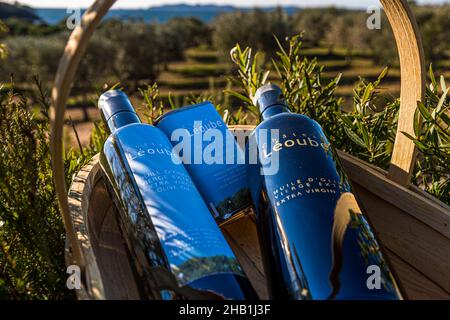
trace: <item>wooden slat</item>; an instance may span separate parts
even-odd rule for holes
[[[343,152],[338,152],[343,165],[347,174],[352,181],[363,186],[372,193],[396,207],[401,208],[405,213],[414,217],[437,231],[450,240],[450,207],[434,198],[424,196],[422,192],[418,192],[417,188],[406,188],[392,181],[386,177],[386,172],[378,168],[374,168],[363,161],[355,157]]]
[[[415,18],[406,0],[381,0],[384,9],[391,26],[396,42],[399,55],[401,76],[400,108],[399,113],[398,125],[393,152],[392,154],[388,177],[401,185],[405,186],[409,185],[416,158],[416,149],[414,143],[401,132],[406,132],[414,137],[413,121],[414,123],[414,114],[417,107],[417,101],[423,101],[425,89],[425,65],[422,41]]]
[[[247,216],[230,224],[225,225],[222,229],[226,238],[238,259],[253,286],[261,299],[268,299],[267,284],[264,276],[264,272],[258,238],[255,224],[250,216]]]
[[[397,255],[416,269],[441,287],[448,293],[450,293],[450,242],[449,238],[443,235],[423,222],[405,212],[374,194],[364,187],[354,183],[355,190],[362,206],[381,241],[382,245],[392,251]]]
[[[117,213],[104,184],[103,176],[99,174],[97,179],[87,181],[87,184],[94,182],[90,195],[87,213],[88,230],[92,248],[101,277],[104,299],[139,299],[139,294],[127,254],[127,250],[120,230],[117,224]],[[94,170],[99,167],[97,163]]]
[[[389,249],[384,249],[392,266],[396,272],[404,289],[407,293],[408,297],[407,298],[411,300],[436,299],[444,299],[448,300],[450,296],[446,291],[434,282],[425,276],[412,266],[403,260],[397,255]]]
[[[89,223],[87,219],[91,194],[98,178],[98,172],[99,168],[98,161],[99,157],[95,156],[87,165],[83,167],[74,179],[71,185],[68,196],[68,207],[70,211],[68,219],[73,227],[72,231],[76,239],[76,243],[70,243],[73,249],[73,244],[77,244],[81,251],[82,258],[85,263],[85,267],[83,271],[85,279],[82,284],[82,288],[76,292],[79,299],[105,299],[101,275],[91,241],[93,235],[90,234],[88,226]],[[66,263],[69,265],[73,263],[73,250],[67,250],[69,252],[66,256]]]

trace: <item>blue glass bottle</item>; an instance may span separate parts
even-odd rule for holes
[[[255,96],[255,101],[260,111],[262,121],[256,128],[249,138],[249,149],[257,154],[255,163],[250,165],[248,173],[251,193],[256,212],[256,218],[266,276],[272,299],[401,299],[401,294],[391,271],[369,224],[359,207],[353,195],[349,181],[342,168],[336,153],[329,143],[318,123],[303,115],[290,113],[279,87],[269,84],[258,89]]]
[[[118,222],[121,227],[128,248],[130,259],[142,297],[154,299],[255,299],[256,295],[231,249],[227,243],[183,165],[173,161],[172,145],[166,136],[156,127],[141,123],[127,96],[119,90],[112,90],[103,94],[99,100],[99,107],[103,118],[111,134],[105,142],[100,162],[108,181],[108,189],[118,208]]]

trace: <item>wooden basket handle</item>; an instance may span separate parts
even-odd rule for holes
[[[409,185],[414,168],[416,156],[416,149],[413,141],[406,137],[402,132],[415,136],[413,127],[414,125],[414,117],[418,101],[423,101],[425,89],[425,67],[423,46],[418,26],[411,9],[406,0],[380,0],[384,8],[395,38],[399,55],[401,76],[400,106],[397,131],[388,174],[388,178],[406,187]]]
[[[73,31],[65,47],[64,52],[59,64],[51,94],[52,103],[50,111],[51,129],[50,144],[51,142],[51,155],[55,189],[63,219],[67,236],[72,252],[71,256],[73,259],[72,263],[77,265],[84,270],[85,263],[78,236],[75,232],[70,213],[67,195],[67,187],[65,183],[65,178],[63,154],[63,130],[65,119],[66,104],[77,68],[82,57],[86,49],[88,42],[97,26],[110,7],[114,4],[115,0],[96,0],[90,8],[84,13],[80,23]]]
[[[413,136],[413,118],[417,105],[417,101],[421,101],[424,93],[425,77],[423,50],[417,25],[410,8],[405,0],[380,0],[383,6],[393,30],[399,52],[401,73],[401,104],[399,116],[399,123],[389,173],[390,179],[404,186],[409,185],[411,175],[415,160],[415,148],[413,143],[400,132],[405,131]],[[73,260],[81,267],[85,266],[77,234],[74,231],[67,199],[67,189],[65,182],[63,155],[63,132],[66,104],[78,65],[85,51],[89,40],[98,24],[116,0],[96,0],[93,4],[84,14],[80,23],[71,34],[59,64],[52,92],[51,123],[51,151],[55,188],[63,218],[68,239],[71,246]]]

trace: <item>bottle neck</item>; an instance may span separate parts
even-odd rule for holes
[[[128,111],[123,111],[115,114],[109,118],[106,122],[109,133],[113,133],[114,132],[120,128],[133,123],[141,123],[140,119],[136,113]]]
[[[282,113],[290,113],[290,110],[286,105],[282,104],[274,104],[264,109],[264,110],[261,114],[261,118],[262,120],[266,120],[270,118],[275,115]]]

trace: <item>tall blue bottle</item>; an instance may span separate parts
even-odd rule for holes
[[[256,212],[256,218],[266,276],[271,297],[277,299],[401,299],[401,295],[392,273],[381,251],[372,229],[358,205],[352,192],[350,184],[342,168],[335,152],[329,143],[318,123],[303,115],[290,113],[281,91],[277,86],[269,84],[258,89],[255,96],[255,101],[260,111],[262,122],[256,127],[249,140],[250,151],[255,150],[257,162],[248,166],[251,193]]]
[[[172,145],[166,136],[156,127],[141,123],[127,96],[119,90],[112,90],[103,94],[99,100],[99,107],[103,118],[111,134],[105,142],[100,162],[108,181],[108,189],[118,208],[118,222],[122,229],[129,253],[130,259],[142,297],[154,299],[255,299],[256,295],[237,260],[184,167],[180,162],[173,162]]]

